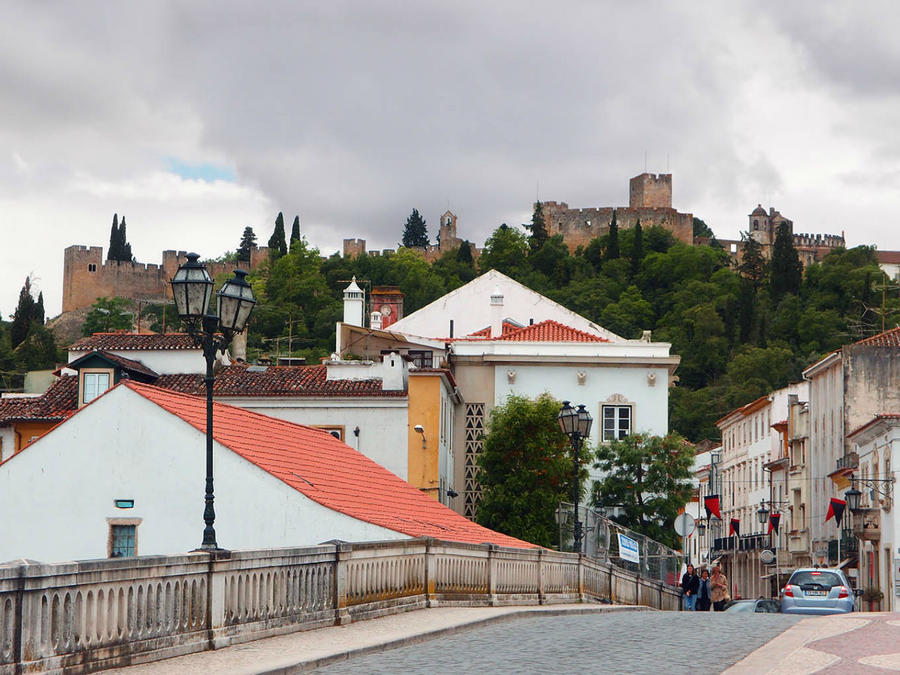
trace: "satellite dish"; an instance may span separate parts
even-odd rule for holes
[[[760,551],[759,558],[762,563],[768,565],[774,563],[776,558],[775,553],[771,550],[765,550]]]

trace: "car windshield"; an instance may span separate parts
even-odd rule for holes
[[[789,584],[799,586],[804,589],[816,589],[829,590],[834,586],[839,586],[843,585],[843,581],[837,573],[828,571],[818,570],[810,571],[798,571],[790,579]]]

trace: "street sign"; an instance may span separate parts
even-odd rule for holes
[[[682,537],[687,537],[691,535],[695,528],[695,520],[689,513],[681,513],[676,518],[674,524],[674,528],[678,535]]]
[[[619,558],[636,563],[640,564],[639,545],[638,541],[621,533],[617,533],[619,546]]]

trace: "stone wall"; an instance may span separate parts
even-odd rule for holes
[[[162,301],[172,298],[169,284],[179,265],[186,261],[186,251],[163,250],[162,265],[103,260],[103,247],[89,247],[75,244],[64,249],[64,266],[62,312],[68,312],[92,305],[100,297],[123,297],[137,300]],[[213,279],[220,274],[230,272],[237,268],[248,268],[247,263],[211,263],[206,266]],[[268,259],[268,247],[254,247],[251,251],[250,270],[255,269]]]
[[[655,174],[643,173],[630,179],[629,191],[630,195],[629,207],[634,208],[672,208],[672,174]]]
[[[0,675],[49,671],[75,674],[148,662],[283,634],[443,604],[472,606],[517,605],[602,601],[677,610],[680,597],[676,586],[668,586],[587,557],[541,549],[507,549],[494,546],[418,539],[406,541],[327,545],[303,548],[189,554],[87,561],[49,565],[37,563],[0,566]]]
[[[659,226],[669,230],[677,240],[689,245],[693,245],[693,215],[688,213],[680,213],[673,208],[653,207],[632,208],[628,207],[571,208],[564,202],[547,201],[542,203],[545,225],[550,236],[561,234],[570,251],[574,251],[578,246],[585,246],[594,238],[608,234],[613,211],[616,212],[618,226],[620,230],[632,229],[640,221],[643,229]]]

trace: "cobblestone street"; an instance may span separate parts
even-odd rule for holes
[[[462,673],[479,672],[506,673],[628,673],[661,675],[719,673],[797,622],[799,617],[765,614],[675,613],[645,611],[610,614],[525,618],[465,631],[418,644],[354,658],[313,671],[325,675],[345,673]]]

